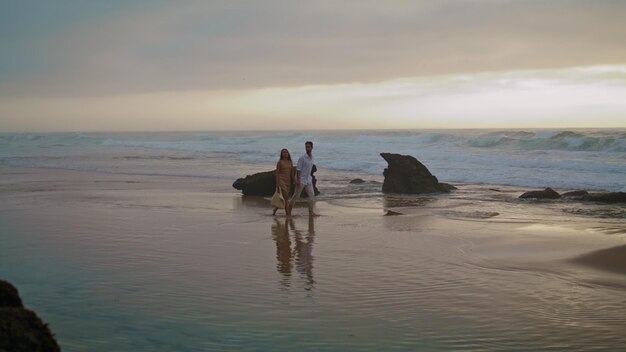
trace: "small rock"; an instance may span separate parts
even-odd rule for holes
[[[572,191],[561,194],[562,197],[573,198],[579,198],[588,196],[589,194],[587,191],[583,190],[579,190],[575,191]]]
[[[389,209],[385,215],[386,216],[391,216],[404,215],[404,214],[390,210]]]
[[[239,178],[233,183],[233,187],[238,190],[241,190],[244,195],[265,196],[272,196],[276,187],[276,181],[275,170],[262,172],[247,176],[244,178]]]
[[[365,181],[364,180],[359,178],[356,178],[352,180],[348,183],[353,184],[361,184],[367,182]]]
[[[528,198],[543,199],[558,199],[562,197],[559,193],[548,187],[542,191],[531,191],[523,193],[519,198],[523,198],[524,199]]]
[[[275,170],[256,173],[252,175],[248,175],[244,178],[240,178],[235,181],[232,186],[237,190],[241,190],[243,195],[250,196],[257,196],[270,197],[274,194],[276,186],[275,174]],[[316,195],[320,195],[320,191],[314,185],[314,191]],[[303,189],[302,197],[307,197],[306,193]],[[295,190],[295,185],[292,185],[291,193]]]
[[[582,199],[596,202],[609,203],[626,203],[626,192],[611,192],[607,193],[592,193],[587,196]]]
[[[441,182],[439,184],[443,189],[445,192],[449,192],[453,190],[457,190],[458,188],[450,184]]]

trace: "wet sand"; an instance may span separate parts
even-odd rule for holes
[[[595,251],[582,255],[573,259],[572,262],[603,270],[622,274],[626,274],[626,245],[624,245]]]
[[[623,220],[577,217],[557,212],[547,213],[532,204],[480,204],[448,196],[418,199],[378,195],[321,198],[316,205],[320,217],[310,218],[304,205],[294,209],[294,219],[286,219],[283,212],[273,218],[268,198],[242,196],[229,188],[231,181],[186,177],[115,175],[56,170],[0,168],[0,246],[0,277],[15,283],[27,300],[49,323],[65,350],[114,350],[131,343],[145,350],[158,346],[180,350],[213,350],[270,349],[288,344],[302,350],[361,350],[387,347],[396,350],[497,350],[518,349],[549,350],[559,347],[571,350],[611,349],[626,343],[622,333],[626,326],[626,272],[623,265],[626,252]],[[401,215],[384,216],[390,209]]]

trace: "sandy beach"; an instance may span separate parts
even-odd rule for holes
[[[534,204],[472,205],[467,196],[448,195],[425,198],[386,196],[320,198],[316,206],[320,216],[309,219],[306,208],[296,206],[293,219],[272,215],[269,199],[242,196],[228,189],[229,183],[195,177],[117,175],[45,169],[0,168],[0,190],[1,245],[0,276],[16,284],[24,298],[49,323],[64,350],[122,350],[130,344],[180,350],[291,350],[295,346],[302,350],[354,350],[390,347],[394,350],[413,350],[420,347],[431,350],[460,349],[492,350],[523,348],[542,350],[560,347],[572,350],[608,349],[623,345],[626,310],[624,296],[626,286],[624,245],[626,230],[623,220],[576,217],[560,212],[548,213]],[[460,194],[473,192],[471,186],[460,187]],[[403,214],[385,217],[388,210]]]

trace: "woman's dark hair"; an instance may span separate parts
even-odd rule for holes
[[[289,153],[288,149],[284,148],[282,149],[281,149],[279,157],[279,161],[282,160],[282,155],[283,151],[287,151],[288,154],[287,159],[287,160],[291,161],[290,153]]]

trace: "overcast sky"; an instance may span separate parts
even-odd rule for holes
[[[0,0],[0,131],[208,130],[230,129],[427,128],[626,127],[626,1],[612,0],[577,1],[499,0],[377,1],[56,1]]]

